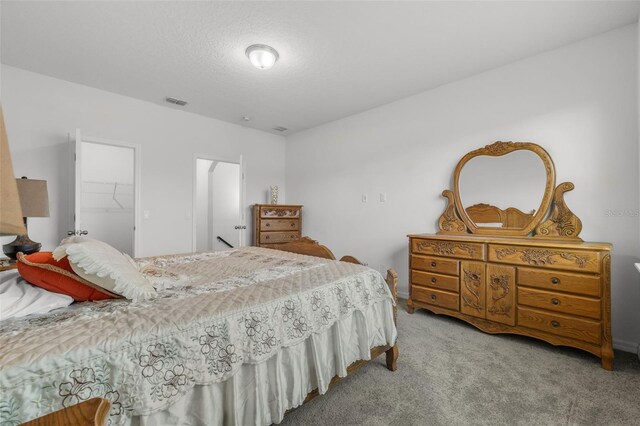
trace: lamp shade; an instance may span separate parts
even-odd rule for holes
[[[0,235],[20,235],[26,233],[26,229],[23,222],[23,216],[11,159],[2,109],[0,108]]]
[[[16,180],[23,217],[49,217],[49,208],[47,184],[46,180],[39,180],[23,178]]]

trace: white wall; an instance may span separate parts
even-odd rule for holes
[[[265,200],[265,191],[271,185],[277,184],[284,189],[285,141],[282,137],[189,113],[2,65],[2,103],[14,165],[15,174],[48,180],[51,218],[45,219],[33,219],[30,224],[30,236],[43,244],[43,250],[52,250],[68,230],[70,214],[68,195],[68,157],[67,134],[80,127],[86,136],[98,137],[141,144],[141,209],[149,211],[149,219],[141,219],[140,256],[192,251],[192,228],[194,153],[220,158],[239,158],[241,154],[246,164],[246,224],[251,224],[250,205]],[[245,243],[249,244],[253,235],[247,231]]]
[[[584,227],[582,236],[585,240],[608,241],[614,243],[612,297],[613,332],[617,346],[633,351],[640,340],[640,276],[634,271],[633,264],[640,254],[639,211],[637,25],[632,25],[368,111],[287,137],[287,202],[305,204],[304,234],[317,239],[335,251],[336,256],[351,254],[379,269],[396,268],[400,275],[400,291],[407,295],[407,233],[435,233],[437,219],[446,205],[440,191],[451,187],[453,167],[466,152],[497,140],[533,141],[546,148],[556,163],[557,182],[573,181],[577,188],[566,196],[567,204],[582,220]],[[379,203],[379,193],[387,193],[387,203]],[[368,194],[369,203],[361,203],[362,194]]]

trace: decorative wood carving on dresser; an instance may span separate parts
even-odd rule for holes
[[[287,243],[301,238],[302,226],[302,205],[297,205],[255,204],[253,210],[255,227],[254,230],[254,245],[261,247],[276,247],[281,244]]]
[[[455,169],[453,191],[445,190],[442,194],[447,200],[446,210],[438,220],[439,231],[436,235],[420,234],[409,235],[409,261],[410,275],[408,309],[410,313],[419,308],[459,318],[488,333],[513,333],[537,338],[555,345],[571,346],[587,351],[601,358],[602,368],[613,370],[613,356],[611,336],[610,277],[611,244],[583,242],[579,237],[582,227],[581,221],[566,205],[563,194],[574,189],[573,183],[565,182],[555,187],[555,167],[548,153],[541,147],[532,143],[497,142],[463,156]],[[496,171],[496,176],[486,178],[492,182],[514,181],[528,194],[535,191],[529,182],[519,182],[520,174],[526,175],[529,166],[517,165],[498,166],[498,156],[509,162],[509,154],[522,151],[539,162],[539,197],[533,206],[514,188],[498,188],[489,203],[477,200],[475,194],[484,187],[476,182],[475,192],[461,194],[460,188],[462,167],[478,158],[488,158],[489,172]],[[526,205],[516,207],[505,205],[509,196]],[[500,179],[505,170],[519,170],[511,179]],[[479,173],[466,181],[482,180],[483,173]],[[477,164],[469,170],[481,170]]]

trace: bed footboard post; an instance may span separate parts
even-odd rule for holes
[[[390,290],[395,303],[394,304],[393,313],[394,321],[397,325],[397,292],[398,276],[396,271],[392,268],[387,271],[386,281]],[[386,362],[387,368],[391,371],[397,371],[397,361],[399,354],[398,346],[396,341],[396,344],[392,347],[386,351]]]

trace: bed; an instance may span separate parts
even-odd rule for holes
[[[263,424],[279,423],[287,411],[299,406],[315,395],[325,393],[332,384],[376,356],[386,352],[388,369],[395,370],[397,355],[395,317],[395,296],[397,279],[392,272],[386,281],[379,272],[356,263],[300,254],[315,254],[320,246],[309,241],[287,251],[250,247],[226,251],[155,257],[138,260],[171,272],[171,283],[160,289],[156,299],[134,302],[125,299],[79,303],[46,314],[0,321],[0,424],[18,424],[98,397],[110,401],[107,423],[111,425],[186,424]]]

